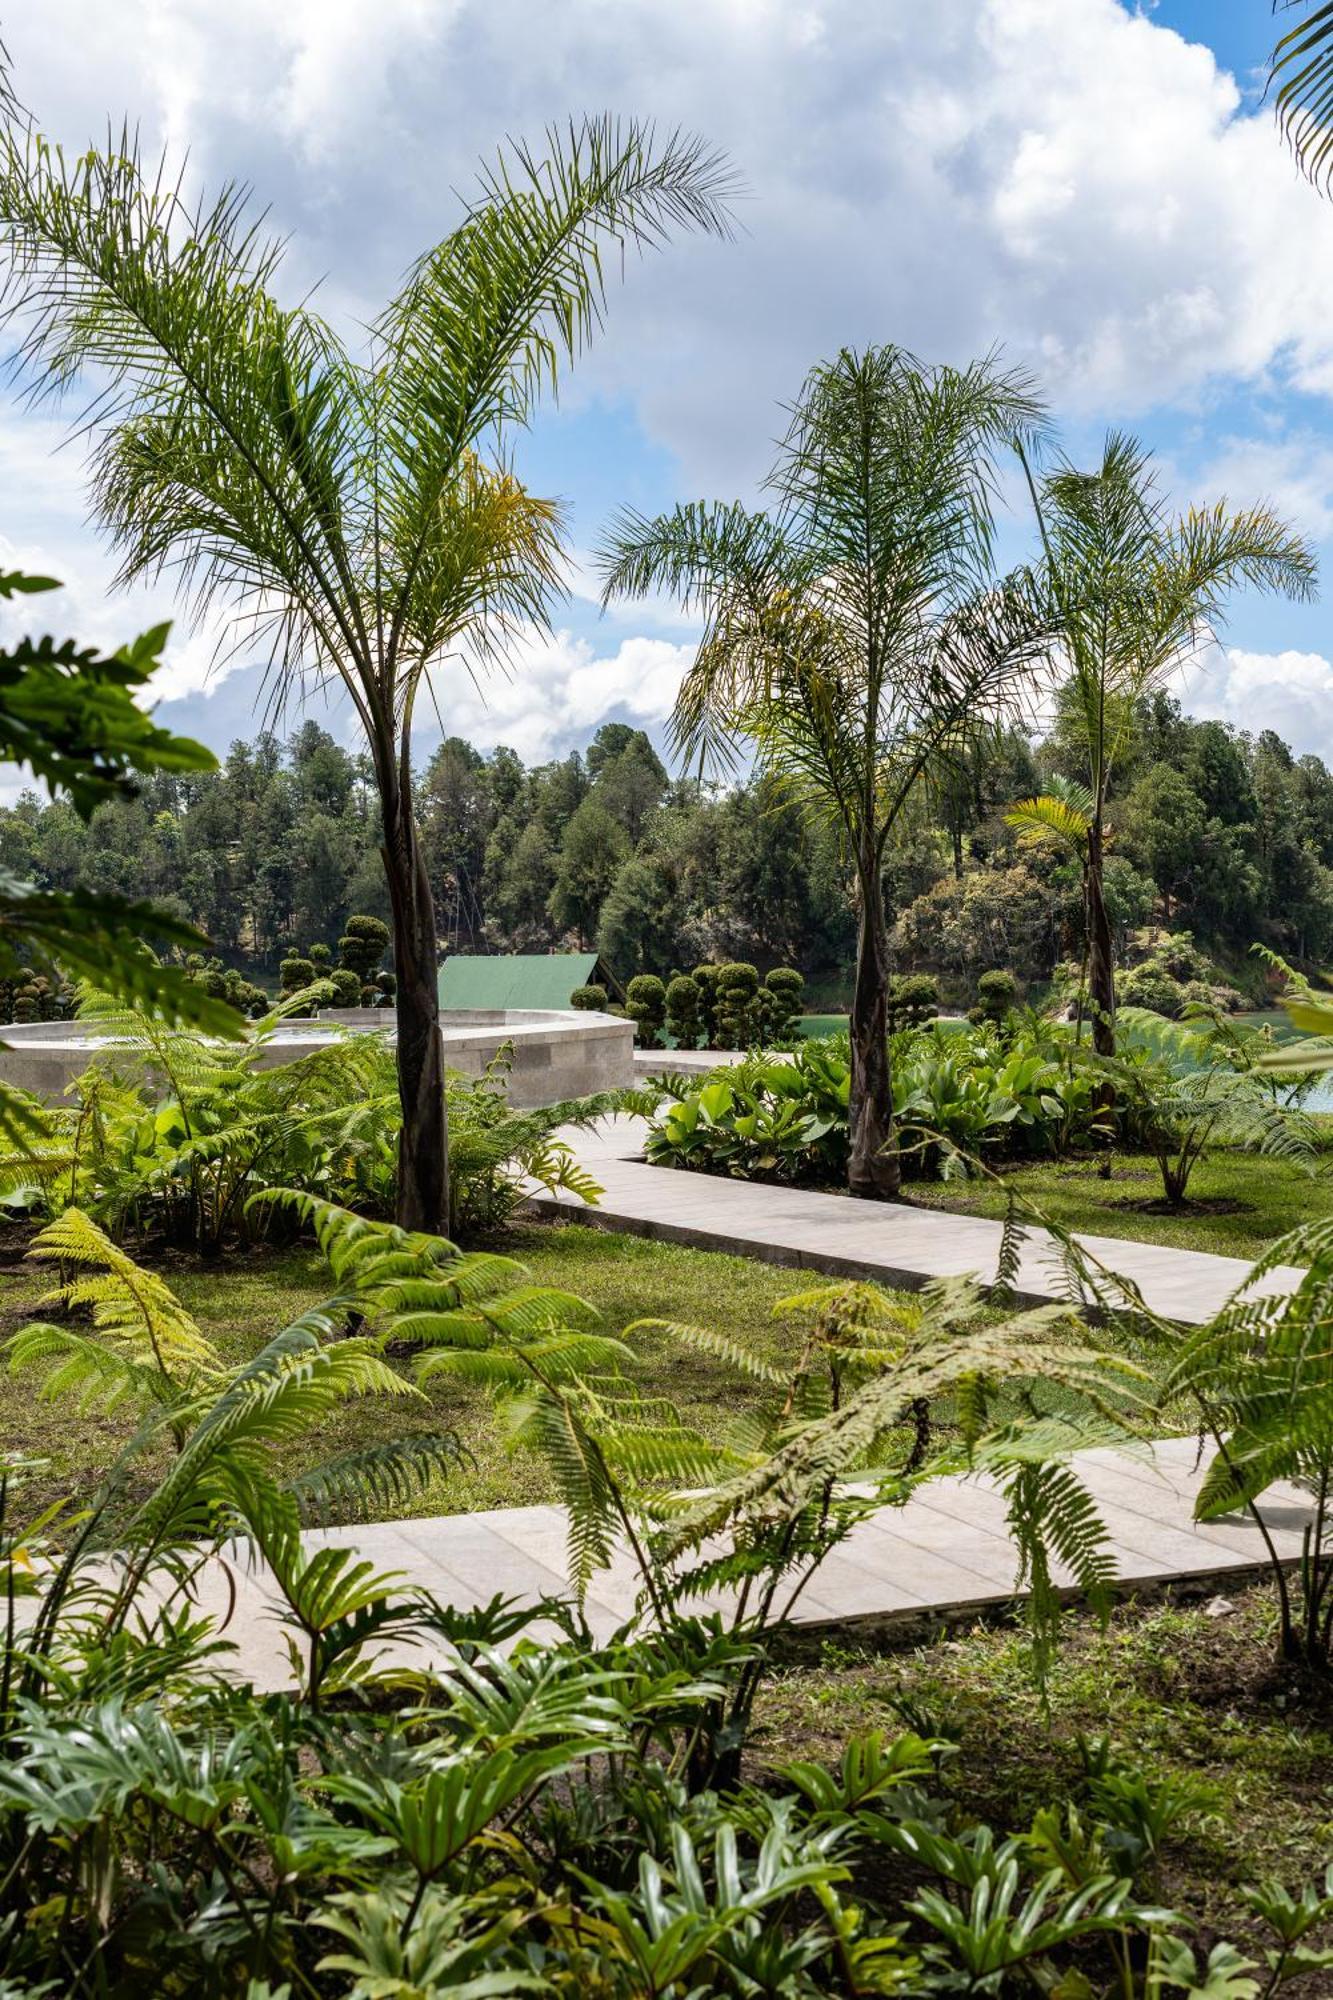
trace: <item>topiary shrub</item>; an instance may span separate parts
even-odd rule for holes
[[[35,983],[29,981],[18,988],[13,1004],[13,1020],[15,1024],[24,1024],[37,1022],[41,1018],[40,1009],[40,996]]]
[[[308,947],[306,955],[315,967],[317,976],[323,977],[329,970],[332,956],[329,946],[322,942],[317,942]]]
[[[631,979],[626,990],[626,1013],[635,1025],[635,1042],[642,1047],[652,1049],[661,1047],[666,1015],[666,990],[662,980],[654,975],[642,974]]]
[[[778,967],[770,970],[765,979],[763,992],[760,997],[762,1025],[767,1036],[774,1045],[787,1046],[795,1039],[797,1018],[800,1012],[805,983],[802,975],[793,968]]]
[[[748,962],[734,962],[718,967],[716,977],[716,1008],[718,1033],[725,1048],[746,1049],[756,1045],[760,1038],[759,977],[756,967]]]
[[[937,981],[930,974],[918,973],[892,977],[889,983],[887,1003],[889,1033],[921,1027],[939,1015],[939,990]]]
[[[986,1023],[1003,1024],[1013,1011],[1017,995],[1017,982],[1012,972],[996,968],[981,975],[977,983],[977,1003],[969,1012],[968,1019],[977,1024]]]
[[[284,994],[292,994],[313,983],[316,977],[316,969],[312,959],[298,954],[292,954],[282,960],[279,967],[281,989]]]
[[[695,967],[691,976],[699,992],[699,1009],[702,1046],[716,1048],[722,1046],[719,1036],[717,978],[721,967],[703,962]]]
[[[581,1011],[606,1011],[609,997],[607,989],[601,983],[591,983],[575,988],[570,996],[570,1006]]]
[[[363,984],[371,983],[390,942],[389,928],[380,919],[369,915],[354,915],[348,918],[343,935],[338,939],[339,965],[358,974]]]
[[[686,974],[679,974],[671,979],[666,988],[666,1022],[668,1031],[678,1049],[689,1050],[698,1048],[704,1037],[701,990],[696,979]]]
[[[387,970],[376,973],[371,993],[371,1004],[388,1006],[394,1002],[396,995],[396,976],[392,971]]]
[[[335,1005],[341,1008],[355,1008],[362,1004],[363,987],[359,974],[347,967],[337,967],[329,974],[335,993]]]

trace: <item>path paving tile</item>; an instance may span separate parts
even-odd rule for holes
[[[912,1628],[1010,1602],[1016,1596],[1016,1556],[1006,1531],[1004,1499],[988,1479],[970,1476],[931,1480],[903,1506],[877,1510],[832,1554],[797,1600],[795,1623],[834,1628],[843,1636],[907,1620]],[[1222,1585],[1260,1567],[1264,1554],[1260,1534],[1246,1515],[1199,1530],[1190,1516],[1199,1477],[1193,1440],[1168,1440],[1133,1459],[1099,1450],[1077,1455],[1073,1463],[1095,1493],[1122,1583]],[[497,1594],[522,1599],[567,1592],[566,1531],[563,1509],[541,1506],[317,1531],[306,1537],[310,1545],[349,1545],[382,1568],[403,1570],[406,1581],[458,1609],[478,1608]],[[199,1607],[221,1619],[232,1609],[225,1636],[236,1648],[232,1670],[263,1687],[281,1686],[291,1678],[273,1587],[262,1567],[235,1554],[207,1565],[198,1582]],[[638,1590],[638,1574],[625,1551],[617,1551],[610,1570],[595,1575],[587,1600],[588,1621],[599,1640],[632,1615]],[[1295,1561],[1311,1508],[1295,1488],[1276,1488],[1263,1505],[1282,1556]],[[417,1667],[444,1654],[443,1642],[428,1639],[413,1648],[393,1647],[387,1657]],[[1056,1583],[1068,1588],[1068,1574],[1056,1571]],[[725,1604],[722,1592],[703,1602]]]
[[[834,1274],[868,1278],[909,1290],[944,1276],[974,1275],[985,1283],[994,1278],[1003,1230],[998,1221],[900,1204],[870,1203],[822,1191],[773,1187],[646,1164],[641,1155],[645,1125],[643,1120],[616,1116],[589,1131],[564,1134],[604,1189],[595,1209],[566,1194],[534,1194],[536,1209],[600,1226],[788,1265],[804,1265]],[[1242,1259],[1081,1233],[1077,1239],[1093,1259],[1136,1284],[1150,1308],[1186,1325],[1209,1319],[1247,1278],[1249,1267]],[[1059,1245],[1045,1229],[1027,1229],[1014,1288],[1021,1302],[1036,1304],[1068,1294]],[[1264,1282],[1264,1291],[1289,1291],[1303,1274],[1292,1267],[1280,1267]]]

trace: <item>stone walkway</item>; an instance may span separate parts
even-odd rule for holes
[[[572,1220],[911,1288],[951,1273],[993,1277],[1002,1229],[997,1222],[914,1207],[863,1203],[832,1194],[778,1189],[648,1166],[641,1158],[643,1123],[618,1117],[570,1139],[605,1191],[599,1208],[543,1194],[535,1206]],[[1016,1565],[999,1492],[982,1477],[930,1481],[905,1507],[880,1509],[822,1566],[795,1606],[795,1622],[849,1636],[896,1628],[913,1636],[1008,1605],[1015,1597]],[[1201,1473],[1193,1439],[1162,1441],[1135,1456],[1108,1451],[1080,1453],[1074,1462],[1099,1505],[1123,1587],[1223,1591],[1258,1573],[1266,1559],[1262,1534],[1248,1514],[1200,1527],[1191,1516]],[[565,1514],[553,1505],[342,1528],[308,1536],[309,1545],[340,1544],[455,1608],[480,1607],[498,1594],[524,1601],[567,1594]],[[1153,1309],[1184,1323],[1209,1318],[1247,1273],[1241,1260],[1108,1238],[1083,1237],[1089,1252],[1138,1284]],[[271,1579],[246,1561],[213,1559],[196,1582],[199,1607],[219,1618],[236,1650],[232,1669],[263,1687],[281,1687],[291,1675]],[[594,1633],[604,1638],[634,1612],[639,1579],[624,1553],[593,1580],[586,1607]],[[1278,1557],[1297,1563],[1311,1510],[1307,1495],[1276,1485],[1261,1505]],[[1036,1301],[1065,1296],[1057,1245],[1043,1231],[1029,1231],[1016,1283],[1020,1299]],[[419,1666],[446,1648],[418,1643],[398,1655]],[[1273,1275],[1269,1287],[1284,1290],[1301,1276],[1290,1268]]]
[[[573,1196],[538,1194],[533,1205],[544,1212],[631,1233],[913,1289],[936,1277],[971,1274],[988,1283],[994,1276],[1003,1228],[999,1221],[903,1204],[871,1203],[825,1192],[774,1187],[646,1164],[641,1157],[645,1121],[617,1116],[588,1131],[565,1134],[604,1190],[600,1204],[590,1209]],[[1096,1260],[1134,1283],[1151,1309],[1186,1325],[1208,1320],[1247,1276],[1248,1264],[1240,1259],[1117,1238],[1081,1234],[1077,1239]],[[1068,1296],[1059,1247],[1046,1231],[1033,1227],[1027,1233],[1014,1291],[1026,1305]],[[1292,1267],[1280,1267],[1265,1283],[1265,1291],[1289,1291],[1303,1274]]]
[[[950,1477],[929,1482],[902,1508],[884,1508],[865,1521],[821,1568],[794,1608],[794,1622],[811,1627],[828,1626],[847,1638],[895,1629],[912,1636],[1006,1606],[1015,1596],[1016,1562],[1000,1495],[986,1479]],[[1225,1591],[1252,1575],[1265,1558],[1261,1535],[1248,1515],[1201,1527],[1191,1521],[1193,1499],[1201,1477],[1194,1440],[1171,1440],[1132,1456],[1107,1450],[1082,1453],[1073,1461],[1099,1504],[1123,1586],[1130,1589],[1182,1584],[1194,1590]],[[557,1506],[538,1506],[344,1528],[307,1536],[309,1545],[347,1544],[379,1568],[403,1572],[403,1585],[420,1587],[458,1609],[486,1604],[497,1592],[523,1600],[567,1594],[565,1516]],[[241,1558],[211,1563],[198,1580],[199,1608],[227,1622],[225,1636],[237,1649],[231,1670],[268,1689],[289,1683],[290,1672],[271,1581]],[[588,1620],[599,1637],[607,1636],[634,1611],[638,1578],[628,1557],[618,1555],[611,1568],[595,1576],[587,1601]],[[1277,1486],[1261,1505],[1280,1557],[1295,1562],[1310,1513],[1308,1499],[1293,1488]],[[422,1664],[443,1646],[397,1655]]]

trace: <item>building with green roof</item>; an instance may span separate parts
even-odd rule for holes
[[[595,953],[548,953],[489,955],[451,955],[441,962],[438,974],[439,1005],[443,1011],[528,1010],[571,1011],[570,995],[579,987],[594,983],[604,985],[611,996],[619,994],[619,985]]]

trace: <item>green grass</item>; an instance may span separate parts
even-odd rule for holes
[[[1101,1178],[1097,1161],[1036,1164],[1005,1169],[1005,1181],[1057,1223],[1076,1230],[1234,1256],[1250,1262],[1269,1249],[1274,1239],[1300,1224],[1333,1216],[1333,1176],[1326,1156],[1313,1177],[1285,1161],[1237,1151],[1218,1151],[1203,1162],[1190,1181],[1188,1206],[1175,1214],[1144,1206],[1160,1201],[1163,1188],[1155,1164],[1148,1155],[1116,1154],[1110,1180]],[[969,1184],[911,1183],[912,1202],[959,1212],[1002,1218],[1007,1203],[1003,1186],[977,1180]]]
[[[795,1355],[801,1336],[800,1321],[773,1319],[775,1302],[827,1278],[815,1274],[573,1225],[513,1228],[501,1247],[526,1265],[534,1281],[577,1294],[600,1313],[600,1329],[618,1335],[638,1319],[655,1318],[707,1325],[776,1362]],[[490,1404],[479,1390],[442,1380],[418,1403],[394,1399],[349,1404],[306,1443],[301,1465],[413,1430],[455,1429],[471,1460],[418,1496],[409,1511],[423,1515],[521,1504],[553,1498],[543,1463],[532,1453],[511,1448]],[[175,1255],[151,1259],[226,1359],[237,1364],[331,1289],[323,1263],[313,1249],[236,1252],[214,1265]],[[80,1413],[69,1401],[43,1402],[36,1393],[40,1376],[0,1374],[0,1451],[35,1455],[48,1462],[45,1475],[24,1487],[31,1501],[87,1490],[132,1434],[134,1422],[130,1411]],[[639,1381],[646,1391],[669,1396],[683,1416],[714,1437],[758,1390],[719,1362],[657,1332],[634,1335]],[[31,1266],[9,1265],[0,1332],[8,1332],[31,1316],[51,1279]],[[166,1454],[142,1462],[141,1492],[166,1465]]]
[[[1050,1720],[1043,1716],[1020,1632],[982,1628],[907,1652],[875,1654],[828,1647],[818,1663],[789,1668],[772,1683],[761,1702],[762,1758],[771,1767],[797,1755],[836,1761],[849,1734],[874,1728],[893,1734],[908,1726],[955,1740],[959,1753],[943,1765],[943,1786],[962,1824],[981,1817],[1003,1832],[1025,1830],[1038,1806],[1079,1793],[1082,1774],[1076,1738],[1105,1735],[1150,1774],[1186,1776],[1206,1788],[1204,1804],[1167,1845],[1159,1890],[1162,1900],[1201,1925],[1205,1933],[1256,1942],[1237,1890],[1271,1874],[1297,1889],[1304,1878],[1322,1873],[1333,1847],[1333,1689],[1274,1665],[1275,1616],[1271,1591],[1258,1587],[1237,1595],[1228,1615],[1212,1618],[1200,1605],[1126,1605],[1115,1612],[1105,1634],[1087,1617],[1070,1617],[1050,1682]],[[1329,1990],[1317,1974],[1282,1990],[1314,2000]]]

